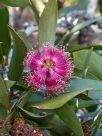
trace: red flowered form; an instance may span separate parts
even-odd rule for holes
[[[32,88],[36,91],[39,91],[40,89],[44,89],[46,95],[55,95],[60,94],[64,92],[64,88],[68,85],[69,85],[69,81],[71,77],[72,71],[73,73],[73,68],[74,66],[70,57],[69,58],[69,54],[64,52],[62,49],[59,49],[55,48],[48,43],[46,43],[42,45],[42,51],[36,50],[29,52],[24,60],[24,67],[25,67],[31,70],[30,71],[25,77],[25,80],[28,86]]]

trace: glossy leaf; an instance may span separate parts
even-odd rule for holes
[[[86,78],[89,67],[91,57],[93,49],[93,46],[88,52],[88,53],[85,60],[83,68],[83,77]]]
[[[70,85],[69,91],[71,89],[73,91],[81,90],[87,87],[88,88],[93,88],[93,90],[88,92],[88,96],[95,99],[102,99],[102,82],[97,80],[85,79],[76,79],[71,82],[71,87]]]
[[[40,102],[40,101],[36,103],[32,104],[32,107],[35,107],[39,109],[54,109],[58,108],[62,106],[70,100],[76,96],[82,93],[86,93],[84,92],[89,91],[88,94],[90,98],[95,92],[97,92],[98,89],[100,93],[99,94],[101,93],[102,94],[102,82],[100,81],[88,79],[74,79],[76,80],[72,80],[70,86],[70,88],[68,88],[68,91],[70,91],[60,96],[58,96],[51,98],[46,99]],[[102,95],[100,96],[102,97]],[[97,98],[96,96],[95,98]]]
[[[102,57],[95,52],[92,52],[92,54],[90,60],[88,71],[89,72],[100,80],[102,80]],[[88,50],[83,50],[73,53],[74,61],[75,66],[80,69],[83,69],[84,67],[85,60],[87,56]]]
[[[5,108],[9,109],[9,105],[10,107],[9,102],[8,91],[4,81],[0,76],[0,104],[4,106]]]
[[[67,104],[62,107],[56,110],[57,113],[61,119],[65,122],[68,127],[69,128],[74,132],[76,136],[83,136],[83,131],[80,123],[75,113],[71,107]]]
[[[100,90],[95,90],[90,93],[89,91],[88,95],[92,98],[94,99],[101,100],[102,98],[102,89]]]
[[[83,69],[77,68],[78,67],[74,68],[74,72],[75,76],[82,78],[83,76]],[[88,79],[99,80],[97,77],[88,71],[87,72],[86,78]]]
[[[30,4],[29,0],[0,0],[0,3],[1,1],[4,5],[5,4],[9,6],[16,7],[24,7],[30,5]]]
[[[40,45],[45,42],[50,42],[48,43],[54,44],[55,38],[56,29],[57,19],[57,1],[55,0],[49,0],[41,16],[39,24],[39,43]]]
[[[15,31],[9,26],[9,29],[13,37],[13,53],[10,65],[9,72],[9,79],[15,81],[16,81],[20,78],[23,68],[23,60],[26,54],[27,50],[25,44]]]
[[[33,118],[43,118],[49,116],[51,116],[51,114],[43,115],[36,114],[29,111],[28,111],[20,106],[17,106],[19,109],[29,116]]]
[[[89,88],[93,88],[93,90],[100,90],[101,92],[102,86],[102,82],[100,81],[88,79],[74,79],[76,80],[72,80],[70,85],[69,92],[70,90],[75,91],[85,89],[86,87]],[[90,91],[89,93],[91,93]]]
[[[60,96],[55,96],[57,97],[50,98],[38,103],[33,104],[32,107],[35,107],[41,109],[56,109],[62,106],[70,100],[79,94],[84,92],[88,90],[93,90],[90,88],[85,87],[87,88],[84,89],[75,91],[71,92],[71,91]]]
[[[1,9],[0,7],[0,42],[2,42],[2,46],[0,48],[2,48],[2,52],[4,56],[7,56],[10,48],[10,37],[9,32],[7,26],[7,25],[9,22],[9,13],[7,8],[6,7],[2,7]]]

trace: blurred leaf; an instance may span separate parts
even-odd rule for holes
[[[27,49],[27,51],[29,51],[33,49],[32,46],[27,39],[27,36],[25,32],[19,32],[18,34],[22,40],[24,42]]]
[[[98,79],[102,80],[102,57],[95,52],[92,52],[91,59],[90,57],[90,62],[88,70],[91,74],[92,72],[92,75],[95,75]],[[73,57],[75,66],[78,68],[83,70],[85,61],[87,56],[88,50],[83,50],[73,53]]]
[[[40,45],[45,42],[50,42],[48,43],[54,44],[55,38],[56,29],[57,19],[57,4],[56,0],[49,0],[41,16],[39,24],[39,43]]]
[[[94,121],[92,125],[92,129],[93,128],[91,132],[91,136],[98,136],[99,128],[101,127],[102,117],[102,113],[98,113],[98,114],[99,115],[95,116]]]
[[[7,89],[10,89],[15,83],[15,81],[7,80],[5,80],[5,82]]]
[[[52,128],[50,130],[52,131],[50,132],[55,132],[57,136],[64,136],[66,135],[64,134],[69,132],[69,130],[65,123],[61,120],[57,114],[52,115],[54,116],[45,117],[47,118],[40,119],[40,121],[43,127],[44,126],[49,126]],[[51,134],[52,134],[52,133],[51,133]]]
[[[77,0],[77,4],[73,6],[69,7],[66,7],[60,10],[59,13],[60,16],[65,16],[65,15],[74,11],[79,12],[77,11],[84,10],[82,11],[86,10],[89,3],[89,0],[84,0],[82,3],[82,0]]]
[[[79,109],[85,108],[89,107],[91,110],[91,106],[95,106],[99,104],[98,103],[96,100],[86,100],[88,101],[84,100],[79,100],[76,104],[76,108]]]
[[[18,101],[19,101],[19,102],[18,106],[23,107],[25,106],[25,103],[26,105],[28,101],[31,95],[32,95],[32,91],[30,90],[26,91],[28,92],[24,92],[24,94],[20,97]]]
[[[37,24],[39,25],[39,19],[40,19],[38,11],[36,5],[37,2],[34,0],[32,3],[32,0],[30,0],[30,4],[34,14]]]
[[[0,106],[0,119],[5,119],[7,115],[7,111],[5,107],[1,105]]]
[[[39,102],[39,100],[42,101],[47,98],[44,97],[44,96],[38,93],[34,93],[29,99],[29,103],[31,103],[31,104]]]
[[[0,3],[1,1],[4,5],[5,4],[9,6],[16,7],[24,7],[30,5],[30,4],[29,0],[0,0]]]
[[[71,34],[76,32],[77,31],[78,31],[83,28],[93,23],[102,19],[102,17],[96,17],[98,18],[91,19],[87,21],[82,21],[84,22],[79,23],[73,27],[73,28],[70,33],[71,33]]]
[[[27,50],[25,44],[16,32],[9,26],[9,29],[13,37],[13,43],[14,41],[13,45],[14,43],[13,48],[13,54],[11,60],[9,71],[9,79],[15,81],[16,81],[20,78],[23,68],[23,60],[26,54]]]
[[[83,136],[83,131],[81,125],[81,124],[78,119],[75,113],[71,107],[67,104],[62,107],[56,110],[57,113],[61,119],[65,122],[68,127],[69,128],[74,132],[76,136]]]
[[[87,21],[82,21],[80,24],[80,22],[73,27],[71,31],[65,34],[61,39],[58,44],[64,44],[68,42],[73,34],[74,33],[82,29],[87,26],[91,25],[93,23],[102,19],[102,17],[96,17],[98,18],[91,19]]]
[[[89,49],[93,47],[94,47],[93,50],[101,50],[102,49],[102,45],[93,45],[87,46],[73,45],[66,46],[68,45],[65,46],[65,51],[68,52],[74,52],[79,51],[85,49]]]
[[[5,84],[4,80],[0,77],[0,104],[4,106],[5,108],[9,109],[10,106],[9,103],[8,91]]]
[[[0,42],[2,42],[2,46],[0,48],[2,47],[2,51],[4,56],[7,56],[10,48],[10,37],[9,32],[7,26],[7,25],[9,22],[9,13],[7,8],[5,7],[1,8],[0,9],[0,27],[1,25],[0,30]]]
[[[100,131],[99,132],[97,136],[102,136],[102,128],[98,130]]]
[[[39,109],[56,109],[62,106],[70,100],[79,94],[85,92],[89,90],[93,90],[91,88],[87,88],[87,85],[85,89],[84,89],[71,92],[66,93],[60,96],[58,96],[44,100],[41,102],[36,103],[31,106],[34,107],[35,107]]]
[[[2,47],[1,46],[2,46],[0,42],[0,65],[1,64],[3,60],[3,56]]]
[[[101,100],[102,98],[102,89],[100,90],[95,90],[90,93],[89,91],[88,95],[92,98],[94,99]]]
[[[28,88],[24,85],[17,83],[13,85],[12,88],[13,89],[15,90],[16,89],[21,91],[22,92],[28,91]]]

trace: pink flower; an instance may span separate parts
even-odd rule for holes
[[[74,66],[70,57],[69,58],[69,54],[64,52],[63,50],[54,48],[50,44],[46,43],[42,45],[42,50],[41,52],[37,50],[32,51],[28,53],[24,61],[24,66],[29,69],[30,69],[30,72],[25,76],[25,80],[28,86],[29,87],[30,87],[36,91],[38,91],[41,89],[45,89],[45,95],[55,95],[60,94],[64,92],[64,87],[65,89],[66,85],[69,85],[69,83],[73,69]]]

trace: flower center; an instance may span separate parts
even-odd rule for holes
[[[53,62],[49,60],[45,60],[43,65],[48,68],[52,68],[53,64]]]

